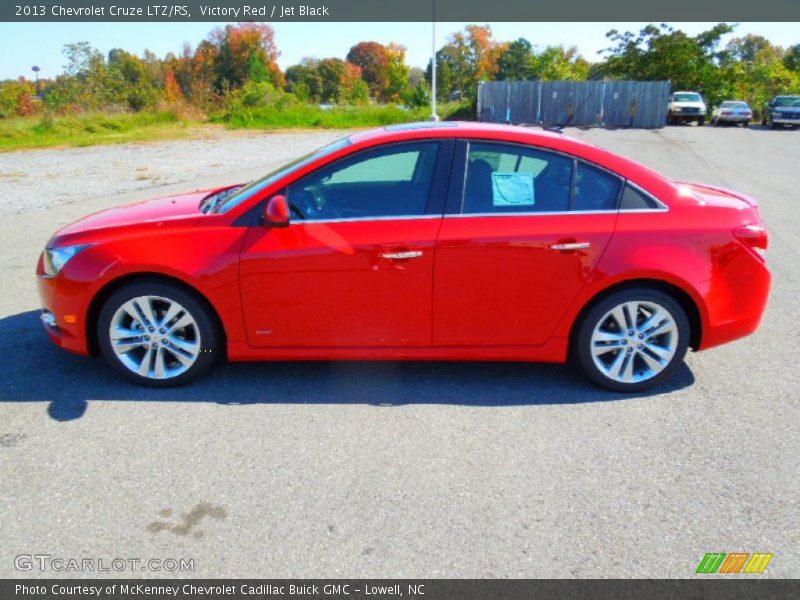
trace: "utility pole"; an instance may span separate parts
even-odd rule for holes
[[[41,94],[39,78],[38,74],[40,70],[41,69],[37,66],[35,65],[31,68],[35,75],[35,82],[36,92],[37,96],[41,97]]]
[[[436,28],[436,0],[432,0],[433,8],[432,35],[432,72],[431,84],[432,90],[431,105],[432,111],[430,120],[434,122],[440,121],[437,113],[436,86],[437,59]]]

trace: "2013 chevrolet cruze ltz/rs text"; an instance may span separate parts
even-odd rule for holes
[[[572,358],[593,382],[616,391],[638,391],[663,382],[675,372],[689,347],[700,351],[748,335],[758,327],[767,299],[771,277],[765,263],[767,235],[755,201],[739,193],[708,185],[678,182],[610,152],[559,134],[515,127],[460,123],[397,125],[353,135],[248,184],[160,198],[93,214],[56,232],[36,267],[45,329],[57,346],[84,355],[103,355],[113,368],[135,383],[154,386],[180,385],[209,370],[215,361],[372,359],[562,361]]]

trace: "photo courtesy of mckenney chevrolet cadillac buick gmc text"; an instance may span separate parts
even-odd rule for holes
[[[618,391],[639,391],[666,381],[681,363],[688,348],[702,350],[749,335],[758,327],[767,299],[771,278],[765,262],[767,236],[756,201],[740,193],[708,185],[677,182],[627,159],[561,134],[507,126],[447,123],[393,126],[355,134],[251,183],[156,199],[98,212],[61,229],[50,239],[37,267],[45,330],[57,345],[82,355],[102,355],[120,374],[141,385],[180,385],[205,372],[220,358],[232,360],[497,360],[563,362],[571,358],[597,384]]]

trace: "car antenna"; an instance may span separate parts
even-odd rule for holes
[[[578,108],[577,110],[573,111],[572,115],[569,115],[566,121],[562,124],[543,127],[544,130],[547,131],[559,133],[563,133],[564,129],[569,125],[577,112],[579,112],[592,97],[593,97],[594,93],[590,93]]]

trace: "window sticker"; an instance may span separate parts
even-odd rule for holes
[[[498,207],[511,206],[533,206],[535,203],[534,190],[534,178],[533,173],[527,172],[492,172],[492,179],[493,205]]]

